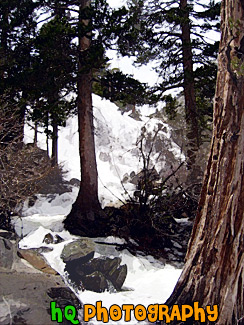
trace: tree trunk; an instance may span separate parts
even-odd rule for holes
[[[35,122],[34,129],[34,141],[33,141],[35,146],[37,146],[38,136],[38,124],[39,123]]]
[[[51,136],[52,142],[52,147],[51,162],[51,166],[54,167],[58,165],[58,116],[57,118],[59,95],[57,90],[56,90],[54,91],[53,91],[49,99],[49,103],[51,110],[52,113],[51,114],[52,132],[52,138]]]
[[[52,122],[53,131],[52,138],[52,151],[51,162],[51,166],[54,167],[58,165],[58,127],[57,123],[55,119],[55,117],[53,117]]]
[[[49,132],[48,128],[49,124],[49,114],[50,113],[46,112],[46,132],[47,130],[46,137],[46,146],[47,156],[49,159]]]
[[[98,180],[96,160],[94,134],[93,118],[92,95],[92,73],[89,61],[90,35],[84,34],[86,35],[79,38],[79,48],[80,52],[79,57],[78,93],[78,118],[79,140],[80,161],[81,169],[81,181],[79,193],[70,213],[64,222],[66,229],[75,234],[86,235],[90,235],[91,236],[99,234],[99,226],[96,217],[101,216],[101,207],[98,198]],[[80,0],[80,10],[90,6],[90,0]],[[90,21],[81,19],[81,24],[87,27]]]
[[[238,320],[244,316],[244,295],[243,291],[244,279],[244,91],[244,5],[242,0],[224,0],[222,4],[221,22],[222,20],[220,49],[218,61],[218,71],[217,84],[214,107],[214,116],[213,135],[210,154],[200,199],[198,211],[188,248],[185,265],[181,276],[167,304],[192,304],[197,300],[202,307],[218,304],[219,308],[219,317],[216,324],[223,325],[238,324]]]
[[[195,91],[194,83],[193,64],[193,59],[191,43],[190,32],[190,27],[189,12],[187,6],[187,0],[180,0],[181,20],[181,28],[182,50],[183,60],[184,82],[184,87],[185,109],[187,129],[187,167],[189,171],[189,178],[193,181],[197,178],[199,171],[197,168],[196,163],[197,152],[199,148],[200,144],[200,138],[198,122],[196,106]]]

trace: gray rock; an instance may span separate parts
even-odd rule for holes
[[[61,257],[65,263],[79,259],[79,263],[84,263],[88,261],[93,258],[95,251],[95,245],[93,241],[91,239],[87,238],[83,238],[78,240],[77,240],[66,245],[65,246],[61,254]]]
[[[100,160],[104,162],[111,161],[111,158],[109,154],[108,153],[100,152],[99,157]]]
[[[14,256],[13,245],[9,239],[0,237],[0,267],[5,269],[9,269],[10,270],[12,268]]]
[[[74,305],[77,309],[81,309],[82,307],[78,300],[70,289],[65,287],[65,285],[60,277],[41,273],[36,274],[12,272],[0,272],[0,325],[7,325],[11,324],[20,325],[53,325],[59,322],[51,320],[50,309],[50,302],[55,301],[58,307],[63,310],[66,305]],[[63,317],[62,325],[68,325],[72,324]]]
[[[85,274],[90,274],[96,271],[100,271],[102,273],[106,276],[108,275],[111,270],[111,269],[118,268],[121,262],[121,259],[119,258],[113,258],[113,259],[106,257],[102,257],[100,258],[95,258],[86,263],[78,265],[77,267],[77,271],[78,273],[78,269]]]

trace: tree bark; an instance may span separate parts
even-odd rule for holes
[[[182,50],[183,60],[184,82],[185,113],[186,117],[187,131],[187,167],[189,171],[189,176],[193,181],[198,175],[196,174],[200,171],[195,167],[197,154],[200,144],[200,137],[197,114],[195,94],[194,78],[193,69],[193,59],[190,32],[190,24],[188,6],[187,0],[180,0],[181,22],[181,30]]]
[[[238,324],[238,320],[244,316],[244,203],[244,78],[244,5],[242,0],[224,0],[222,4],[221,21],[221,38],[218,65],[217,85],[214,106],[214,116],[213,135],[209,159],[203,184],[198,211],[188,248],[185,265],[181,276],[171,296],[166,303],[170,305],[177,304],[192,304],[197,300],[202,307],[218,304],[219,308],[219,317],[216,324],[223,325]]]
[[[101,213],[101,207],[98,198],[98,180],[96,160],[95,149],[92,100],[92,73],[89,61],[89,51],[91,44],[90,34],[79,37],[79,52],[80,50],[79,61],[78,90],[78,119],[79,141],[79,145],[81,172],[81,180],[79,193],[70,213],[64,222],[66,228],[75,234],[88,235],[96,235],[99,233],[98,224],[95,223],[96,219]],[[80,11],[90,6],[90,0],[80,0]],[[81,24],[83,27],[87,27],[90,21],[81,19]]]

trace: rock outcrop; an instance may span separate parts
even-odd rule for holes
[[[65,285],[61,277],[57,275],[46,274],[34,268],[28,263],[17,255],[17,242],[11,233],[0,231],[0,325],[51,325],[59,323],[51,320],[50,304],[53,300],[62,311],[68,305],[72,305],[78,310],[82,310],[82,305],[71,290]],[[30,258],[35,259],[36,253],[40,254],[37,249],[36,252],[29,250],[21,250],[22,254],[26,254],[26,259]],[[72,323],[64,318],[62,324],[67,325]]]
[[[70,280],[80,289],[98,292],[103,292],[107,290],[112,291],[120,291],[127,275],[127,265],[120,265],[122,260],[118,257],[110,258],[103,256],[94,259],[95,249],[95,244],[90,238],[81,238],[81,239],[68,244],[64,248],[61,257],[66,264],[65,269]]]

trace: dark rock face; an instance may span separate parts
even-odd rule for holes
[[[13,261],[13,245],[10,240],[6,238],[0,237],[0,267],[2,268],[9,269],[9,271],[12,267]]]
[[[104,291],[109,289],[109,285],[108,282],[105,277],[101,272],[97,271],[96,271],[92,273],[81,277],[83,286],[86,290],[88,290],[96,292],[104,292]]]
[[[117,257],[113,258],[104,257],[98,258],[93,258],[95,250],[94,243],[89,239],[85,238],[78,241],[76,241],[65,246],[61,256],[66,263],[65,272],[66,270],[70,279],[78,288],[99,292],[103,292],[106,290],[121,290],[123,284],[126,278],[127,272],[127,265],[121,265],[121,259]]]

